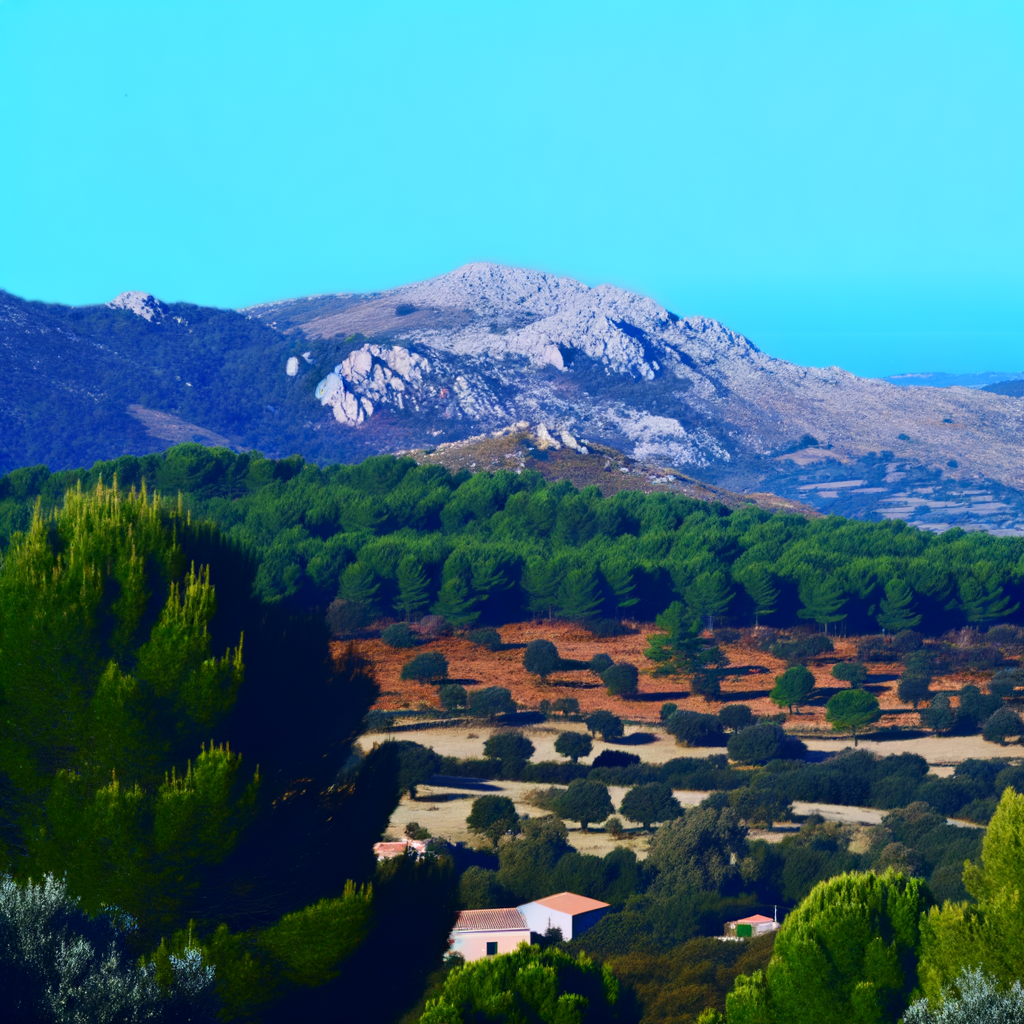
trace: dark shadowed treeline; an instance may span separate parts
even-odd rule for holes
[[[288,598],[314,608],[340,598],[355,622],[381,616],[414,619],[430,611],[457,625],[511,621],[530,615],[553,615],[580,620],[625,617],[650,621],[676,599],[710,623],[810,624],[853,632],[916,628],[933,634],[968,624],[978,626],[1019,619],[1024,587],[1024,540],[953,530],[938,536],[895,522],[865,522],[770,513],[752,505],[737,510],[672,494],[625,491],[604,499],[595,486],[578,491],[568,482],[546,483],[537,473],[457,473],[383,455],[356,465],[311,466],[298,457],[277,461],[189,444],[156,456],[126,457],[85,470],[52,474],[42,467],[19,470],[0,480],[0,541],[27,527],[37,497],[45,509],[59,505],[68,486],[116,477],[122,489],[145,483],[167,495],[182,494],[185,507],[200,519],[210,519],[256,562],[255,593],[268,603]]]

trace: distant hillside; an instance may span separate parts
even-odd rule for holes
[[[1008,380],[986,385],[982,390],[996,394],[1020,398],[1024,397],[1024,379],[1019,379],[1015,380]]]
[[[1024,374],[1015,372],[993,372],[965,373],[961,374],[940,372],[924,372],[899,374],[881,378],[888,382],[903,387],[966,387],[993,390],[989,385],[1010,381],[1024,380]]]
[[[0,472],[37,462],[63,468],[129,452],[145,453],[185,440],[321,461],[355,461],[379,452],[427,448],[501,430],[519,422],[621,451],[640,464],[668,467],[732,492],[770,492],[829,511],[870,518],[899,516],[938,530],[954,524],[1006,532],[1024,531],[1024,461],[1019,457],[1024,405],[1004,395],[962,388],[900,387],[835,369],[804,368],[770,357],[723,325],[701,317],[681,318],[642,296],[605,285],[594,288],[545,273],[473,263],[440,278],[376,294],[321,295],[230,311],[163,302],[142,293],[126,293],[107,306],[74,308],[28,302],[0,292]]]

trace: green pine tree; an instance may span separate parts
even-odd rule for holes
[[[797,611],[798,617],[812,620],[823,626],[827,635],[829,625],[844,620],[848,615],[843,611],[848,599],[842,584],[833,576],[823,578],[813,577],[806,578],[800,585],[798,593],[804,607]]]
[[[913,589],[900,577],[895,577],[885,585],[884,596],[880,603],[880,610],[875,619],[881,628],[893,632],[913,628],[921,622],[922,616],[916,613]]]
[[[583,621],[594,618],[600,611],[603,604],[599,578],[593,567],[583,567],[568,572],[558,588],[556,600],[560,615],[570,620]]]
[[[429,605],[429,580],[421,562],[416,556],[410,554],[405,556],[399,563],[396,575],[399,593],[397,607],[407,620],[414,620],[419,618]]]
[[[469,587],[461,576],[453,575],[443,582],[436,600],[431,608],[433,613],[442,617],[454,626],[468,626],[473,624],[479,616],[476,599],[472,595]]]
[[[685,600],[690,607],[713,631],[715,618],[724,614],[732,600],[733,594],[723,571],[702,572],[685,590]]]
[[[769,616],[775,612],[780,591],[774,586],[773,577],[768,568],[762,563],[755,563],[743,571],[740,582],[755,607],[755,625],[759,625],[759,619],[763,616]]]

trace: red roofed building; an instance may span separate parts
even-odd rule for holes
[[[781,926],[777,921],[772,918],[759,914],[735,921],[727,922],[725,926],[725,937],[731,939],[749,938],[779,930]]]
[[[556,928],[560,930],[564,941],[577,937],[598,922],[608,910],[610,904],[568,892],[563,892],[522,905],[518,909],[532,932],[544,935],[549,929]]]
[[[460,912],[450,936],[450,952],[460,954],[467,962],[495,955],[512,952],[522,943],[531,944],[530,929],[517,908],[498,909],[465,910]]]

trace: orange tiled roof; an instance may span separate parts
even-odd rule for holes
[[[564,892],[533,901],[550,909],[566,913],[573,916],[608,907],[609,904],[570,892]]]
[[[737,924],[752,924],[773,923],[773,919],[763,915],[758,914],[742,919],[730,923]]]
[[[459,913],[458,918],[453,930],[458,931],[493,931],[526,930],[528,926],[517,908],[502,908],[496,909],[464,910]]]

